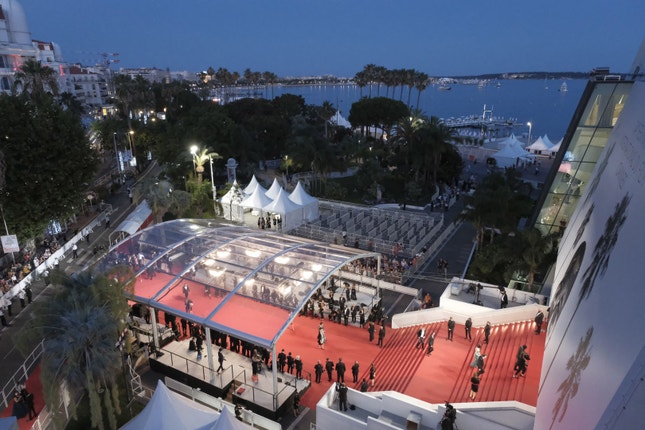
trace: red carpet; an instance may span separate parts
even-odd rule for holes
[[[40,413],[44,406],[42,391],[42,385],[40,379],[40,366],[37,366],[29,376],[28,380],[26,382],[26,389],[34,395],[35,410]],[[18,420],[20,430],[26,430],[30,429],[35,420],[28,420],[28,414],[26,417]],[[12,404],[10,401],[10,405],[0,414],[0,417],[8,417],[12,415]]]
[[[428,356],[420,350],[415,349],[417,327],[395,330],[388,327],[384,348],[378,348],[375,341],[370,344],[366,330],[324,321],[328,341],[324,352],[317,348],[316,337],[319,320],[305,317],[297,317],[294,332],[289,331],[281,339],[278,345],[278,352],[282,348],[294,355],[301,355],[306,370],[312,374],[317,359],[323,363],[327,356],[336,363],[341,356],[347,364],[346,381],[350,387],[358,388],[357,384],[351,384],[351,364],[358,359],[360,366],[359,381],[368,375],[369,363],[374,362],[376,369],[375,386],[369,391],[381,391],[394,390],[431,403],[456,402],[469,402],[470,380],[473,370],[470,365],[477,342],[483,342],[483,329],[473,329],[473,343],[464,339],[464,325],[457,325],[453,342],[447,341],[446,322],[426,325],[428,335],[433,331],[437,332],[432,354]],[[482,345],[482,352],[487,355],[485,369],[476,401],[492,401],[515,400],[534,406],[537,402],[539,374],[542,364],[545,335],[535,335],[531,322],[521,322],[507,325],[493,327],[489,345]],[[516,379],[512,378],[517,348],[524,343],[531,357],[526,377]],[[313,408],[330,385],[325,374],[321,384],[312,383],[312,388],[302,397],[302,405]]]
[[[492,401],[515,400],[534,406],[537,402],[538,386],[544,351],[545,334],[539,335],[534,334],[532,322],[523,322],[493,327],[489,345],[483,345],[483,329],[474,329],[472,343],[464,339],[464,325],[457,325],[453,343],[447,340],[446,322],[426,325],[427,334],[436,331],[434,350],[430,356],[415,348],[417,327],[394,330],[388,326],[383,349],[376,346],[376,340],[370,343],[367,330],[328,321],[324,322],[327,340],[324,350],[319,349],[316,340],[320,319],[299,316],[281,338],[277,346],[278,352],[283,348],[294,356],[300,355],[304,364],[305,376],[312,379],[312,385],[300,401],[302,405],[313,409],[323,394],[337,379],[334,370],[332,382],[328,382],[326,372],[320,385],[314,382],[314,366],[319,359],[323,365],[327,357],[336,363],[341,356],[346,365],[345,381],[351,388],[358,388],[358,384],[352,384],[351,365],[358,359],[360,368],[359,379],[368,378],[369,363],[374,362],[377,371],[374,387],[370,387],[369,391],[382,391],[395,390],[430,403],[457,402],[469,402],[470,380],[473,370],[470,366],[476,344],[482,342],[482,353],[487,354],[485,372],[482,378],[476,401]],[[525,343],[531,358],[526,377],[514,379],[512,375],[517,348]],[[36,368],[27,381],[27,389],[35,394],[36,410],[40,411],[43,406],[42,386],[40,382],[40,369]],[[19,423],[21,430],[31,428],[32,421],[21,419]],[[11,416],[11,406],[3,410],[2,417]],[[248,321],[261,326],[262,321]]]

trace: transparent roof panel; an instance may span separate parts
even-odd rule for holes
[[[366,253],[357,249],[335,246],[265,230],[256,230],[245,227],[221,226],[207,220],[175,220],[152,226],[131,236],[115,246],[98,264],[99,270],[105,271],[116,265],[129,265],[137,273],[132,299],[220,331],[266,346],[271,346],[308,299],[328,277],[350,261],[365,257],[379,257],[374,253]]]

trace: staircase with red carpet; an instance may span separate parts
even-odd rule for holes
[[[545,334],[536,335],[534,331],[534,323],[527,321],[493,327],[488,345],[483,344],[483,329],[478,330],[466,357],[462,364],[449,400],[453,402],[465,402],[470,401],[469,396],[471,384],[470,380],[476,368],[470,367],[476,345],[480,342],[482,354],[486,354],[485,363],[485,372],[481,377],[480,387],[475,401],[499,401],[516,400],[531,405],[536,406],[541,365],[543,357]],[[527,345],[527,350],[531,358],[526,376],[513,379],[515,361],[518,348],[522,345]]]

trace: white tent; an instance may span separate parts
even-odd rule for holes
[[[508,146],[519,146],[521,149],[523,146],[522,142],[519,141],[513,133],[511,135],[507,137],[503,140],[499,141],[497,144],[498,149],[503,149]]]
[[[266,196],[265,192],[263,187],[258,184],[252,194],[245,199],[241,202],[241,206],[248,209],[256,210],[260,210],[271,202],[273,200]]]
[[[299,181],[295,188],[289,196],[289,199],[293,202],[303,207],[303,216],[305,220],[309,222],[318,219],[319,215],[319,200],[313,197],[306,192],[300,181]]]
[[[252,429],[255,428],[243,422],[236,419],[233,412],[231,412],[228,408],[224,407],[221,412],[219,417],[217,421],[209,430],[245,430]]]
[[[503,168],[517,166],[524,161],[524,162],[532,160],[535,156],[522,148],[519,143],[519,141],[515,143],[511,141],[505,147],[492,156],[496,161],[496,165]]]
[[[251,195],[255,190],[258,186],[260,188],[262,192],[266,193],[266,189],[260,185],[255,176],[254,174],[249,184],[245,187],[243,191],[246,196]]]
[[[546,153],[549,152],[552,145],[548,145],[545,140],[541,137],[539,137],[536,141],[527,147],[525,149],[530,151],[536,154],[541,154],[542,152]]]
[[[159,380],[151,400],[139,414],[123,426],[120,430],[174,430],[178,429],[191,430],[209,430],[213,428],[220,414],[185,397],[170,390]]]
[[[554,146],[553,142],[550,140],[547,134],[545,134],[542,138],[546,146],[550,148]]]
[[[279,193],[279,191],[283,189],[275,176],[272,184],[270,188],[266,191],[265,195],[271,199],[275,199]]]
[[[561,140],[556,144],[550,148],[551,153],[554,155],[558,152],[563,141],[563,139],[559,139]]]
[[[224,219],[234,221],[244,221],[244,208],[240,205],[245,197],[242,190],[236,180],[235,180],[229,191],[223,196],[219,200],[222,206]]]
[[[339,110],[337,110],[335,115],[332,117],[331,122],[337,126],[339,126],[347,128],[351,128],[351,124],[341,115]]]
[[[288,231],[304,223],[303,214],[303,207],[289,200],[287,192],[281,188],[276,199],[263,207],[263,211],[275,214],[280,214],[282,221],[282,231]]]

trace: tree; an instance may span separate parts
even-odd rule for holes
[[[25,92],[29,93],[34,97],[38,97],[48,92],[54,95],[58,95],[58,84],[56,71],[48,66],[43,66],[38,60],[28,59],[15,74],[14,87],[14,93],[20,93]]]
[[[155,223],[161,223],[166,212],[173,211],[180,215],[190,207],[192,199],[191,195],[185,191],[175,190],[169,182],[164,180],[158,180],[146,179],[138,184],[134,189],[134,198],[137,202],[144,198],[152,212]]]
[[[69,277],[58,271],[52,277],[53,285],[60,290],[57,295],[36,305],[33,322],[24,328],[19,338],[44,339],[44,348],[41,364],[41,376],[44,397],[56,422],[60,424],[62,412],[57,407],[61,402],[61,387],[66,387],[74,400],[81,395],[88,395],[91,412],[92,426],[101,430],[106,427],[105,418],[110,429],[117,429],[116,415],[121,414],[118,396],[117,376],[121,368],[121,351],[115,347],[125,326],[124,321],[129,309],[124,290],[131,292],[132,285],[121,280],[134,278],[131,269],[127,267],[117,267],[107,274],[95,277],[87,271]],[[70,404],[74,416],[77,403],[73,400]]]
[[[556,253],[552,252],[557,243],[559,234],[554,232],[543,236],[541,232],[538,228],[531,228],[520,232],[519,236],[519,240],[522,246],[520,266],[528,272],[527,280],[528,284],[528,290],[533,292],[533,285],[535,280],[535,276],[539,269],[545,265],[547,266],[555,262]]]
[[[212,159],[219,159],[223,158],[216,152],[211,152],[210,148],[206,148],[200,149],[195,147],[193,153],[193,148],[191,148],[191,152],[197,175],[198,187],[201,187],[203,178],[202,180],[203,173],[205,169],[204,166],[207,162],[211,162]]]
[[[25,95],[17,96],[0,95],[0,115],[3,119],[0,123],[0,140],[6,163],[5,176],[5,187],[0,190],[0,203],[3,207],[9,230],[23,239],[31,239],[41,235],[51,220],[64,220],[74,214],[85,199],[85,193],[98,165],[98,158],[91,148],[79,117],[61,108],[50,98],[31,99]]]

